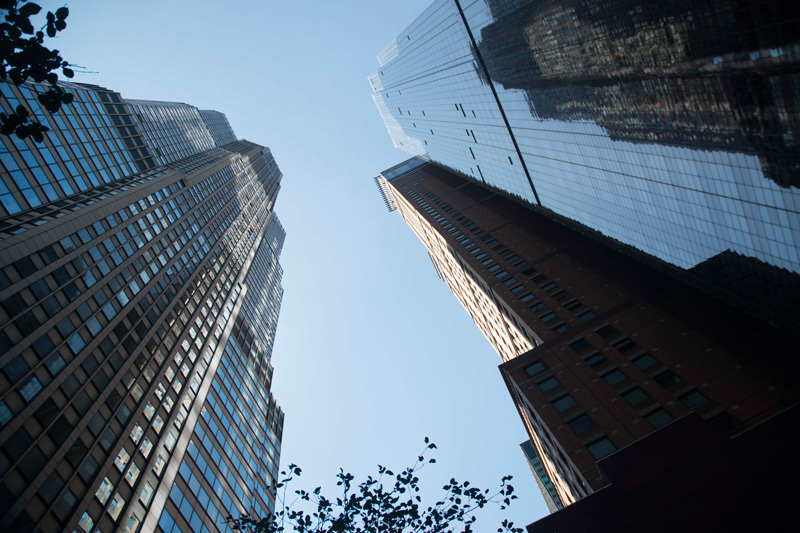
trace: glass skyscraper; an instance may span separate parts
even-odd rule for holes
[[[589,227],[678,268],[695,270],[698,277],[714,285],[724,272],[742,270],[764,279],[800,271],[800,203],[797,138],[800,37],[797,6],[784,0],[643,3],[638,1],[581,0],[436,0],[378,56],[379,69],[369,77],[374,99],[396,146]]]
[[[280,256],[285,233],[273,210],[282,175],[269,149],[236,138],[223,114],[177,103],[123,99],[118,93],[96,86],[68,83],[63,87],[75,95],[75,102],[52,117],[35,100],[42,87],[34,83],[18,86],[0,84],[4,111],[25,105],[50,129],[42,144],[10,137],[0,137],[0,493],[0,529],[19,531],[228,531],[223,517],[244,513],[265,516],[274,509],[273,485],[279,462],[283,414],[269,392],[273,372],[270,359],[282,296]]]

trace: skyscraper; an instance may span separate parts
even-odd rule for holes
[[[49,128],[43,144],[1,137],[0,282],[0,529],[19,531],[227,531],[223,517],[245,513],[264,516],[275,508],[271,489],[278,467],[284,415],[269,392],[273,371],[270,358],[282,295],[279,257],[286,234],[273,211],[282,176],[269,149],[236,138],[223,114],[177,103],[130,100],[99,86],[63,84],[76,100],[53,117],[39,107],[35,96],[43,87],[32,83],[21,86],[0,85],[4,110],[24,104]]]
[[[766,298],[747,287],[797,284],[785,275],[800,272],[800,201],[796,129],[800,34],[796,5],[782,0],[647,3],[638,1],[567,0],[553,1],[437,0],[378,56],[379,69],[369,77],[374,99],[396,146],[582,224],[653,257],[721,295],[737,296],[769,315],[780,290]]]
[[[543,208],[534,207],[419,157],[386,170],[376,180],[389,210],[398,210],[426,247],[439,277],[446,283],[501,357],[500,369],[532,442],[527,455],[536,459],[555,501],[567,508],[609,487],[608,472],[601,467],[603,459],[626,457],[627,478],[602,497],[610,506],[609,495],[635,484],[648,485],[648,469],[637,479],[635,457],[659,456],[668,464],[681,465],[715,449],[725,451],[716,457],[736,457],[741,479],[750,482],[770,469],[763,482],[776,481],[780,468],[767,450],[750,440],[762,430],[775,442],[775,429],[764,430],[776,417],[795,417],[800,394],[794,379],[798,366],[791,355],[797,337],[740,311],[619,251],[618,244]],[[667,480],[679,495],[682,480],[700,486],[718,482],[700,475]],[[729,450],[742,448],[762,457],[755,462]],[[761,498],[746,491],[736,498]],[[729,476],[723,463],[712,467]],[[686,443],[671,448],[666,442]],[[715,491],[725,494],[724,484]],[[613,454],[625,448],[627,455]]]

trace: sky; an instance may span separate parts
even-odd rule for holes
[[[372,179],[381,171],[410,157],[394,148],[371,97],[367,76],[379,66],[375,56],[428,6],[427,0],[252,1],[160,1],[84,0],[71,4],[67,29],[49,45],[60,50],[66,60],[90,70],[74,79],[119,91],[124,98],[175,101],[224,112],[238,137],[270,147],[284,177],[275,209],[288,233],[282,255],[284,296],[272,362],[275,369],[272,391],[285,413],[281,462],[299,464],[304,471],[296,488],[312,489],[320,485],[333,495],[339,467],[354,474],[357,480],[376,473],[378,463],[399,471],[413,463],[428,437],[437,444],[436,463],[420,471],[423,497],[432,502],[441,494],[439,488],[452,477],[485,488],[499,487],[500,477],[511,474],[518,498],[506,513],[491,508],[480,514],[474,531],[495,531],[504,517],[523,527],[548,513],[519,445],[528,437],[498,370],[499,357],[434,270],[425,249],[397,212],[388,213]],[[64,3],[41,1],[43,8],[53,10]]]

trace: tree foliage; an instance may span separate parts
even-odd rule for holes
[[[437,447],[425,437],[426,446],[413,465],[397,474],[378,464],[378,475],[355,485],[353,475],[340,470],[337,483],[343,493],[335,498],[326,498],[319,487],[310,492],[295,489],[292,503],[287,501],[287,489],[290,482],[301,474],[301,469],[293,464],[281,473],[282,478],[275,488],[279,508],[274,517],[253,517],[244,515],[236,519],[227,517],[228,524],[236,531],[247,531],[250,527],[256,533],[280,533],[288,530],[303,533],[436,533],[471,532],[479,510],[489,505],[498,505],[503,510],[516,498],[513,487],[509,483],[511,476],[503,477],[498,490],[491,495],[488,489],[482,490],[466,481],[461,482],[453,478],[442,488],[443,496],[433,504],[426,507],[422,503],[417,472],[426,465],[437,462],[434,458],[425,458],[426,453]],[[514,527],[514,523],[504,519],[497,530],[501,533],[522,533],[523,529]]]
[[[56,113],[63,104],[70,104],[73,100],[73,95],[57,85],[59,68],[65,77],[71,78],[75,75],[68,62],[63,60],[58,50],[51,50],[43,45],[45,36],[53,38],[60,31],[66,28],[66,19],[70,13],[67,7],[61,7],[54,12],[47,12],[44,24],[37,32],[30,17],[40,14],[42,8],[35,3],[17,0],[0,0],[0,9],[6,11],[4,22],[0,23],[0,81],[9,81],[19,86],[30,78],[39,83],[47,82],[51,86],[49,90],[38,96],[39,102],[51,113]],[[43,135],[49,128],[37,121],[27,108],[20,104],[12,114],[0,113],[0,133],[7,135],[16,134],[21,140],[29,136],[38,142],[43,142]]]

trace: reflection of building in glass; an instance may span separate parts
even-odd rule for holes
[[[236,136],[232,130],[225,115],[217,111],[209,110],[200,110],[199,112],[214,141],[217,146],[221,146],[228,144],[237,140]]]
[[[271,488],[278,471],[283,415],[269,391],[273,372],[270,358],[282,295],[279,258],[285,234],[273,210],[282,175],[269,149],[235,138],[223,114],[202,112],[184,104],[124,100],[118,93],[94,86],[65,84],[76,100],[54,117],[39,108],[35,95],[45,89],[33,83],[18,87],[0,83],[3,110],[25,104],[50,128],[43,143],[0,137],[0,387],[0,529],[4,531],[224,531],[224,517],[243,513],[264,516],[275,508]]]
[[[797,184],[796,109],[798,69],[797,9],[783,1],[745,2],[684,3],[586,2],[468,2],[437,0],[379,56],[379,69],[369,77],[374,98],[395,145],[554,212],[681,269],[690,269],[712,258],[742,257],[793,272],[800,272],[800,191],[789,184]],[[702,277],[702,283],[716,284],[714,277]]]
[[[738,465],[734,475],[751,481],[770,469],[769,479],[782,476],[781,459],[770,459],[773,439],[747,441],[781,416],[795,412],[800,396],[795,378],[797,315],[789,316],[788,332],[761,321],[618,251],[618,245],[574,223],[568,224],[547,209],[533,207],[421,158],[414,158],[381,173],[377,181],[391,211],[396,209],[424,244],[436,270],[501,357],[500,370],[526,428],[544,479],[565,511],[574,505],[585,508],[584,501],[613,503],[603,498],[630,489],[629,482],[654,490],[647,496],[660,503],[660,492],[675,496],[712,487],[715,499],[757,497],[762,485],[751,484],[744,493],[738,480],[731,487],[695,468],[691,476],[657,482],[649,457],[677,467],[719,450],[725,450],[713,468],[720,469],[728,459]],[[626,478],[608,491],[612,473]],[[750,454],[763,458],[749,464]],[[737,452],[746,442],[748,454]],[[647,516],[650,507],[636,508]],[[623,463],[625,473],[612,467]],[[622,530],[606,524],[607,531]]]
[[[553,485],[547,476],[547,473],[532,443],[529,440],[519,444],[534,475],[548,509],[551,513],[563,508]]]
[[[721,150],[758,155],[766,176],[784,187],[800,185],[795,128],[798,123],[798,53],[791,50],[800,43],[799,19],[794,4],[786,1],[753,2],[741,0],[687,3],[669,2],[644,8],[640,1],[610,2],[599,0],[554,1],[533,3],[503,16],[481,30],[481,52],[492,80],[506,88],[525,89],[533,114],[542,119],[569,121],[589,120],[605,128],[612,139],[680,146],[694,149]],[[497,2],[489,1],[490,9],[498,11]]]

